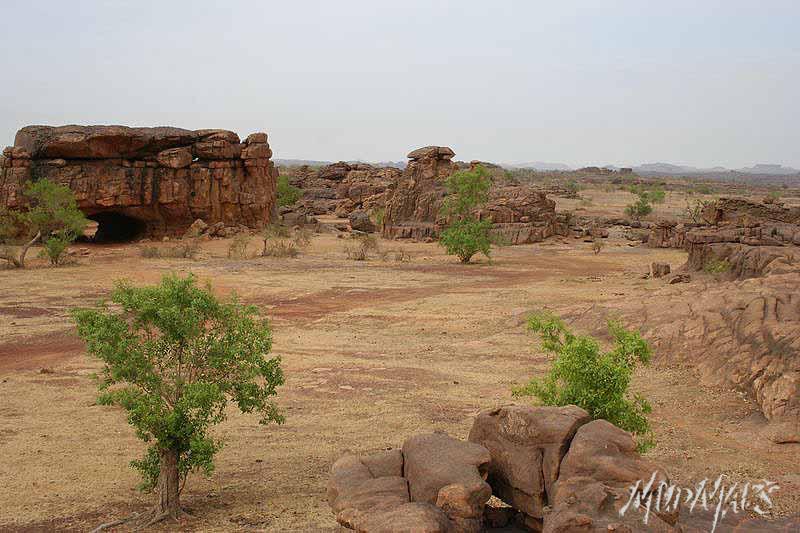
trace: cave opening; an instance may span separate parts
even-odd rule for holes
[[[87,218],[96,223],[96,230],[92,236],[91,232],[91,228],[94,224],[88,227],[86,238],[95,242],[102,243],[110,243],[129,242],[137,239],[141,237],[145,234],[147,228],[145,222],[136,218],[116,212],[103,212],[90,215]]]

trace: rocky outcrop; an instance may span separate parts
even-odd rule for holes
[[[420,240],[436,237],[447,222],[439,213],[446,193],[445,179],[458,169],[451,160],[455,154],[450,148],[430,146],[415,150],[408,154],[410,160],[402,176],[387,190],[383,234],[386,238],[409,238]],[[493,222],[492,234],[500,242],[508,244],[519,244],[539,242],[555,234],[566,235],[570,232],[566,221],[555,213],[555,202],[547,198],[544,192],[522,186],[494,186],[490,189],[488,202],[476,214],[479,218]]]
[[[401,177],[386,190],[383,236],[389,238],[411,238],[419,240],[437,236],[440,229],[439,209],[446,192],[444,181],[454,170],[452,159],[455,154],[451,149],[446,147],[429,146],[412,151],[408,154],[409,162]]]
[[[491,489],[484,480],[490,457],[486,449],[476,444],[460,441],[440,432],[413,436],[405,441],[401,450],[392,450],[362,457],[346,455],[333,464],[328,489],[328,501],[340,526],[362,532],[476,532],[481,530],[484,505],[491,495]]]
[[[274,209],[277,172],[270,159],[272,155],[265,133],[252,134],[243,143],[234,132],[223,130],[186,130],[172,127],[132,128],[121,126],[28,126],[18,132],[13,147],[5,148],[0,177],[0,205],[13,208],[22,206],[22,185],[29,180],[48,179],[70,187],[75,193],[79,208],[90,218],[99,222],[98,237],[110,239],[183,234],[196,218],[212,224],[241,225],[256,228],[270,221]]]
[[[572,406],[556,408],[550,407],[535,408],[513,405],[482,412],[477,417],[469,434],[469,440],[488,448],[492,458],[488,479],[494,495],[525,514],[529,522],[541,521],[546,507],[554,495],[554,485],[558,477],[561,462],[577,429],[591,420],[585,410]]]
[[[365,533],[386,532],[472,533],[500,528],[504,531],[543,531],[547,533],[660,531],[673,533],[708,530],[715,512],[680,512],[690,502],[674,498],[668,475],[662,467],[640,456],[633,436],[604,420],[591,420],[586,411],[575,406],[537,407],[508,405],[479,413],[465,443],[441,433],[420,434],[407,439],[401,448],[365,456],[345,455],[333,464],[328,487],[328,501],[340,526]],[[754,531],[783,531],[800,524],[800,516],[772,522],[750,519],[746,513],[727,510],[724,523],[736,527],[752,527]],[[486,505],[492,494],[511,507]]]
[[[346,219],[353,210],[361,209],[369,211],[381,208],[383,204],[383,194],[386,189],[401,173],[399,169],[392,167],[375,167],[370,164],[339,162],[315,170],[307,166],[291,168],[289,180],[295,186],[303,189],[303,196],[294,209],[309,215],[319,215],[333,213]]]

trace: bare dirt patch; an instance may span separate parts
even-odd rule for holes
[[[135,491],[139,480],[127,464],[144,450],[120,410],[96,405],[92,374],[99,366],[83,354],[84,347],[71,330],[68,309],[92,304],[120,278],[150,284],[167,272],[193,272],[222,295],[234,290],[247,302],[256,304],[274,321],[274,352],[282,356],[287,382],[278,399],[288,421],[282,426],[261,427],[253,417],[233,413],[217,430],[227,441],[211,478],[192,477],[183,496],[197,520],[161,525],[159,530],[207,531],[212,530],[329,531],[336,525],[324,497],[329,465],[346,450],[367,453],[398,445],[412,433],[440,429],[464,438],[477,411],[511,401],[511,387],[545,371],[550,362],[524,330],[525,314],[538,308],[591,313],[593,303],[647,297],[662,281],[640,279],[654,260],[678,266],[686,260],[684,252],[630,247],[627,241],[609,240],[599,256],[583,241],[569,239],[497,249],[492,260],[466,267],[443,255],[437,244],[403,244],[413,258],[410,263],[373,260],[365,263],[346,260],[342,240],[318,234],[307,252],[296,259],[227,260],[227,241],[203,242],[199,260],[141,258],[137,245],[93,246],[78,266],[0,272],[0,308],[15,315],[0,314],[0,456],[14,460],[0,462],[0,530],[84,530],[146,507],[150,497]],[[654,401],[653,421],[659,445],[649,454],[665,463],[676,480],[689,482],[720,473],[778,480],[782,487],[776,498],[777,515],[798,507],[798,448],[770,446],[758,437],[759,420],[751,402],[736,393],[702,388],[686,369],[655,366],[638,374],[635,387]],[[54,310],[48,315],[26,312],[26,308]],[[693,291],[692,283],[676,290]]]

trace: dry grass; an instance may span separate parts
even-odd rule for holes
[[[89,305],[107,293],[115,279],[126,277],[137,283],[155,283],[164,273],[193,271],[222,295],[235,289],[245,301],[258,305],[271,320],[275,331],[274,353],[282,355],[287,381],[278,400],[288,420],[284,426],[259,426],[255,417],[234,413],[217,430],[227,440],[212,478],[192,477],[183,498],[198,520],[161,527],[200,531],[251,529],[273,531],[329,531],[336,525],[324,497],[329,465],[344,451],[370,452],[401,444],[405,436],[436,428],[464,438],[477,411],[511,401],[510,388],[547,369],[549,358],[536,350],[524,327],[525,314],[538,307],[581,309],[622,298],[651,298],[662,281],[639,279],[653,260],[679,265],[685,260],[684,252],[630,247],[626,241],[610,239],[599,256],[579,241],[553,239],[538,245],[496,249],[493,264],[459,265],[435,244],[404,243],[402,249],[415,260],[352,262],[341,254],[341,240],[321,234],[310,247],[292,262],[261,259],[238,261],[227,259],[228,240],[203,242],[201,259],[190,263],[180,259],[149,260],[140,256],[135,245],[89,246],[91,253],[81,266],[0,271],[0,456],[10,460],[0,460],[0,530],[22,528],[33,530],[71,529],[85,531],[105,521],[145,508],[150,499],[135,490],[138,480],[127,464],[144,450],[119,409],[97,406],[90,374],[98,369],[74,336],[67,313],[72,306]],[[635,387],[654,402],[652,418],[659,446],[649,454],[666,465],[675,479],[685,482],[724,472],[741,477],[775,479],[782,486],[775,499],[782,513],[798,506],[797,447],[771,445],[758,435],[762,422],[751,402],[730,391],[702,388],[688,370],[655,366],[636,376]],[[672,290],[694,290],[690,284]]]

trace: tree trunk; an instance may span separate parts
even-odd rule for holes
[[[158,482],[157,490],[159,501],[156,511],[157,514],[174,518],[179,518],[181,512],[180,501],[180,489],[178,465],[178,454],[174,450],[166,449],[160,449],[160,471]]]

